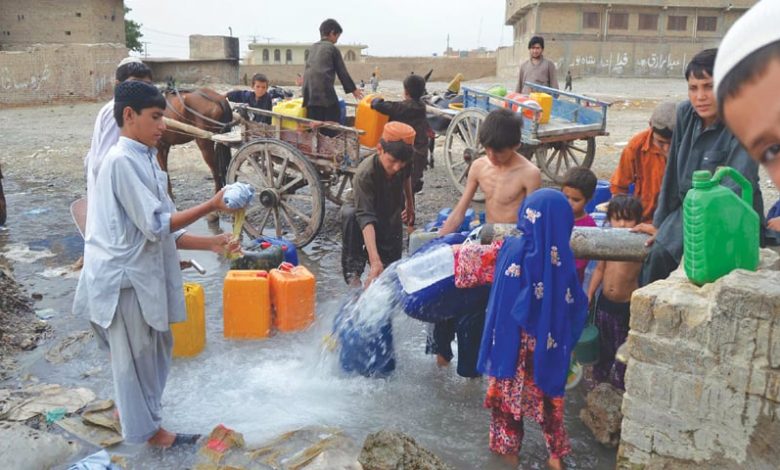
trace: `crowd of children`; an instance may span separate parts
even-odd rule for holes
[[[652,114],[649,127],[631,139],[611,180],[613,196],[605,208],[608,225],[651,234],[652,249],[646,262],[598,261],[587,286],[583,285],[588,260],[575,258],[568,244],[573,228],[597,226],[585,208],[598,185],[595,173],[578,167],[567,172],[561,190],[541,189],[541,172],[519,151],[522,117],[506,108],[490,112],[477,135],[487,154],[470,165],[464,193],[439,231],[441,236],[458,230],[477,189],[485,195],[486,222],[515,224],[523,235],[496,243],[495,275],[488,303],[466,318],[435,324],[429,347],[441,366],[452,360],[451,341],[458,336],[458,373],[466,377],[489,376],[485,406],[491,410],[489,448],[515,462],[522,443],[525,418],[540,423],[550,456],[548,466],[560,469],[571,450],[564,424],[564,393],[573,351],[586,322],[589,304],[594,308],[601,356],[593,368],[593,379],[624,389],[624,366],[616,360],[616,351],[629,335],[631,294],[642,285],[665,277],[679,264],[682,251],[681,205],[694,171],[728,164],[753,182],[756,210],[763,215],[756,162],[765,165],[776,185],[780,186],[780,135],[774,118],[780,103],[774,88],[780,73],[780,34],[772,21],[780,12],[779,2],[763,0],[730,30],[716,59],[716,49],[706,50],[692,58],[685,71],[689,100],[679,104],[661,103]],[[219,195],[196,207],[179,213],[169,198],[152,150],[162,131],[163,97],[147,82],[151,72],[132,61],[118,69],[115,100],[100,113],[116,117],[110,126],[96,127],[96,137],[110,136],[108,145],[94,144],[86,161],[89,191],[112,197],[90,198],[84,268],[78,288],[75,309],[88,312],[100,339],[111,348],[116,396],[126,440],[167,447],[193,438],[161,429],[159,403],[170,361],[170,334],[167,324],[182,319],[181,282],[175,248],[237,249],[230,237],[194,237],[177,231],[212,209],[228,210]],[[403,225],[414,225],[414,193],[422,190],[422,171],[426,163],[430,130],[421,98],[425,93],[425,78],[414,74],[404,79],[404,101],[373,100],[371,107],[389,116],[376,157],[362,161],[355,176],[353,197],[342,209],[344,240],[342,263],[346,282],[358,285],[366,263],[370,264],[366,284],[376,278],[388,263],[401,258]],[[365,83],[356,88],[335,45],[343,31],[337,21],[328,18],[320,27],[321,41],[312,46],[302,80],[303,102],[311,119],[337,122],[340,113],[334,82],[337,75],[345,91],[360,99]],[[227,99],[270,111],[267,77],[256,73],[250,90],[228,92]],[[105,229],[105,218],[122,221],[125,239]],[[154,351],[144,355],[134,349],[143,342],[156,344]],[[374,92],[378,87],[376,72],[368,82]],[[771,219],[769,228],[780,228],[780,219]],[[268,116],[257,114],[254,120],[267,123]],[[123,371],[132,368],[133,381]]]

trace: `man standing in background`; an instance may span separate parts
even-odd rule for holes
[[[518,83],[515,92],[527,94],[531,91],[529,87],[525,85],[525,82],[530,82],[557,89],[559,88],[556,72],[555,64],[543,57],[544,45],[544,39],[540,36],[535,36],[530,39],[528,46],[530,58],[520,66]]]

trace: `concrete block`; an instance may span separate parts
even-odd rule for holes
[[[643,362],[655,365],[663,365],[675,371],[694,375],[701,374],[717,365],[715,358],[705,349],[698,347],[699,345],[682,340],[668,339],[650,335],[634,335],[629,332],[631,357]]]
[[[655,289],[653,284],[634,291],[632,295],[630,309],[630,321],[629,325],[631,330],[643,333],[649,332],[654,320],[653,313],[653,309],[656,297]]]
[[[767,370],[764,372],[765,388],[765,398],[772,401],[776,403],[780,403],[780,371],[771,370]]]
[[[756,346],[753,355],[753,359],[751,362],[754,367],[764,367],[768,366],[769,362],[771,335],[773,327],[773,322],[768,320],[759,320],[755,338]],[[778,348],[779,352],[780,354],[780,348]]]
[[[767,371],[761,368],[753,368],[750,372],[747,393],[752,395],[756,395],[762,397],[766,396],[767,390]]]

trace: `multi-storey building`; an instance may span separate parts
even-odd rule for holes
[[[562,74],[571,69],[573,76],[592,75],[642,76],[680,76],[688,60],[700,50],[717,45],[728,29],[756,0],[506,0],[506,24],[514,27],[513,46],[500,49],[498,60],[499,75],[506,76],[516,74],[518,66],[528,58],[527,43],[532,36],[541,34],[545,39],[545,57],[554,61]]]

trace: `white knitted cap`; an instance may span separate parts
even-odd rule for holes
[[[117,66],[117,68],[123,65],[134,62],[141,63],[142,63],[142,61],[139,57],[129,56],[127,57],[122,59]]]
[[[780,39],[780,28],[778,24],[780,17],[780,0],[761,0],[750,9],[728,30],[719,47],[714,68],[714,79],[716,91],[727,74],[731,71],[744,59],[754,52]]]

